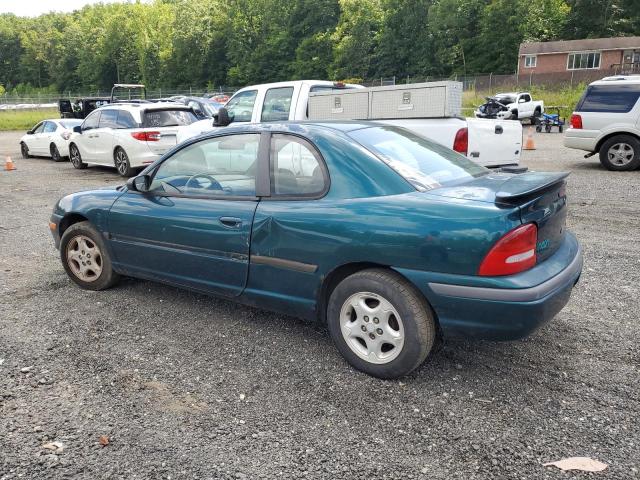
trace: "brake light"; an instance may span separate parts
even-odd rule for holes
[[[529,223],[518,227],[505,234],[490,250],[486,255],[480,266],[478,274],[482,276],[497,276],[514,274],[528,269],[532,267],[536,264],[537,226],[533,223]]]
[[[578,129],[582,129],[583,127],[581,115],[576,114],[572,114],[570,120],[570,122],[571,128]]]
[[[466,127],[458,130],[456,133],[453,145],[453,150],[466,156],[468,151],[468,130]]]
[[[66,130],[62,132],[61,131],[60,136],[65,140],[69,140],[70,137],[72,132],[68,130]]]
[[[154,131],[141,131],[137,132],[132,132],[131,135],[134,138],[140,141],[147,141],[152,142],[160,140],[160,132]]]

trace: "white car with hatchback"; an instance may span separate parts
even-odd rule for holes
[[[40,122],[27,132],[20,140],[21,155],[25,158],[36,156],[49,157],[58,162],[63,160],[69,156],[69,152],[68,147],[73,128],[81,124],[83,120],[69,119],[49,119]]]
[[[115,167],[120,175],[126,177],[132,176],[136,171],[147,166],[159,158],[168,150],[176,145],[176,137],[180,128],[198,120],[190,107],[173,103],[141,103],[113,103],[99,108],[86,117],[82,125],[75,128],[69,144],[69,155],[74,168],[82,169],[90,165],[98,165]]]
[[[587,151],[585,158],[599,153],[600,163],[609,170],[622,171],[634,170],[640,167],[640,75],[608,77],[590,84],[577,104],[564,138],[564,146]]]

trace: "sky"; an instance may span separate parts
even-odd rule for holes
[[[123,2],[127,0],[0,0],[0,13],[13,13],[20,16],[35,16],[52,11],[65,12],[70,12],[81,8],[86,5],[102,2],[103,3]]]

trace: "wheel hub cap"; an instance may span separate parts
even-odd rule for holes
[[[616,165],[623,166],[627,164],[632,161],[635,155],[634,149],[631,145],[624,143],[618,143],[611,146],[608,152],[608,157],[611,162]]]
[[[67,245],[66,252],[67,262],[70,269],[76,277],[86,282],[92,282],[98,279],[102,271],[102,258],[100,250],[94,242],[88,237],[83,235],[79,235],[71,239]]]
[[[359,292],[349,297],[343,304],[340,314],[340,324],[343,337],[348,346],[356,355],[370,363],[381,364],[391,362],[401,353],[404,343],[405,334],[401,317],[393,305],[386,299],[380,295],[369,292]]]

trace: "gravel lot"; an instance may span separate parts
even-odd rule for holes
[[[112,170],[93,167],[83,171],[45,159],[19,159],[18,133],[1,133],[0,155],[12,154],[19,170],[0,174],[0,478],[177,479],[329,478],[472,479],[640,478],[640,356],[638,347],[640,307],[640,172],[614,173],[603,170],[595,157],[585,160],[580,152],[563,148],[560,134],[536,134],[537,151],[525,152],[523,164],[538,170],[569,170],[569,225],[585,247],[585,270],[569,304],[551,323],[525,341],[506,343],[450,341],[413,375],[400,381],[381,381],[352,370],[336,352],[324,327],[145,281],[127,280],[107,292],[89,292],[78,289],[64,274],[46,224],[56,199],[76,190],[122,183]],[[589,456],[609,464],[608,470],[595,474],[564,472],[541,464],[571,456]],[[60,441],[64,450],[56,454],[41,445]],[[100,436],[108,437],[108,446],[100,445]]]

